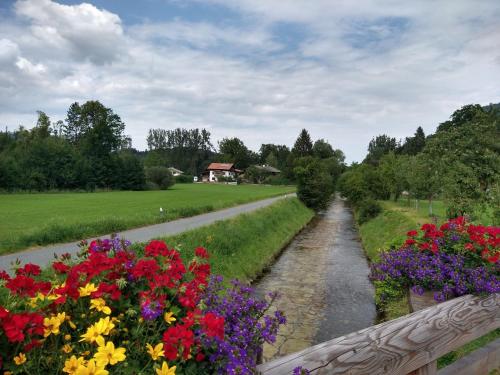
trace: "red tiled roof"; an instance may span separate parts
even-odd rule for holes
[[[232,163],[211,163],[207,168],[207,170],[230,170],[232,169],[234,164]]]

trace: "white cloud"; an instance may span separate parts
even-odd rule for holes
[[[302,127],[308,128],[314,138],[328,138],[335,147],[344,149],[350,161],[363,159],[370,138],[383,132],[401,138],[409,135],[421,124],[429,133],[455,109],[470,102],[486,103],[499,100],[500,62],[500,30],[497,23],[500,7],[496,2],[483,2],[479,5],[464,1],[442,2],[440,8],[426,3],[374,2],[366,0],[361,3],[322,1],[214,0],[241,13],[247,22],[241,27],[218,24],[209,20],[195,22],[180,19],[156,23],[150,22],[124,26],[119,16],[89,4],[66,6],[49,0],[24,0],[15,4],[16,18],[0,24],[0,125],[34,122],[35,110],[44,110],[56,120],[63,118],[71,102],[98,99],[121,115],[137,148],[144,148],[147,130],[152,127],[208,127],[216,140],[226,136],[237,136],[254,149],[267,142],[292,144]],[[281,35],[276,35],[274,26],[296,25],[303,33],[292,48]]]
[[[69,53],[77,60],[88,59],[97,64],[103,64],[114,60],[120,53],[120,45],[124,42],[120,17],[105,10],[100,10],[91,4],[85,3],[74,6],[62,5],[50,0],[20,0],[15,5],[15,11],[18,16],[26,18],[30,21],[32,35],[36,40],[49,48],[63,50]]]

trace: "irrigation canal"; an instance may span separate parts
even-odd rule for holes
[[[373,325],[376,317],[374,298],[374,289],[368,278],[369,267],[359,240],[352,212],[342,199],[337,197],[325,212],[321,214],[290,243],[267,274],[255,283],[256,293],[261,296],[270,291],[280,291],[281,297],[272,308],[284,311],[288,321],[286,326],[280,329],[276,342],[273,346],[265,344],[263,359],[265,361],[301,350],[318,343]]]

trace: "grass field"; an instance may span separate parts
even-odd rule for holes
[[[199,246],[205,247],[210,253],[210,261],[213,273],[223,275],[228,280],[235,278],[245,281],[250,281],[260,274],[282,248],[314,217],[314,212],[307,208],[296,198],[290,198],[276,202],[272,205],[247,214],[243,214],[231,219],[217,222],[213,224],[163,239],[169,247],[173,247],[179,250],[183,259],[189,260],[193,257],[195,248]],[[133,245],[137,249],[141,249],[142,245]]]
[[[363,246],[370,260],[373,261],[378,261],[380,251],[389,249],[393,246],[397,247],[401,245],[406,238],[406,232],[410,230],[420,228],[423,223],[427,222],[431,222],[427,202],[421,201],[418,210],[415,208],[414,201],[410,207],[406,201],[382,201],[383,212],[375,218],[361,225],[359,231]],[[461,358],[474,350],[479,348],[500,337],[500,328],[484,336],[465,345],[459,349],[444,356],[438,360],[438,367],[441,368]],[[390,301],[383,306],[383,314],[384,320],[390,320],[410,313],[406,293],[400,299]],[[433,214],[436,215],[438,223],[446,220],[446,210],[444,204],[439,201],[433,202]],[[382,291],[377,289],[377,294]]]
[[[88,193],[20,194],[0,194],[0,253],[5,253],[37,245],[50,244],[106,234],[122,230],[194,215],[294,191],[293,187],[246,185],[190,184],[178,184],[165,191],[127,191]],[[166,215],[160,216],[160,207],[166,210]]]

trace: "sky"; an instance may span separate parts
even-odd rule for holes
[[[293,144],[302,128],[308,129],[313,139],[323,138],[344,151],[348,162],[363,160],[369,140],[380,134],[387,134],[398,139],[412,135],[419,125],[428,133],[463,105],[473,103],[486,104],[500,102],[500,2],[496,0],[405,1],[369,0],[92,0],[85,2],[74,0],[0,0],[0,128],[31,127],[36,123],[36,110],[45,111],[53,121],[63,120],[70,103],[98,100],[122,117],[135,148],[145,150],[148,128],[208,128],[214,141],[227,137],[240,137],[249,148],[257,151],[262,143]]]

